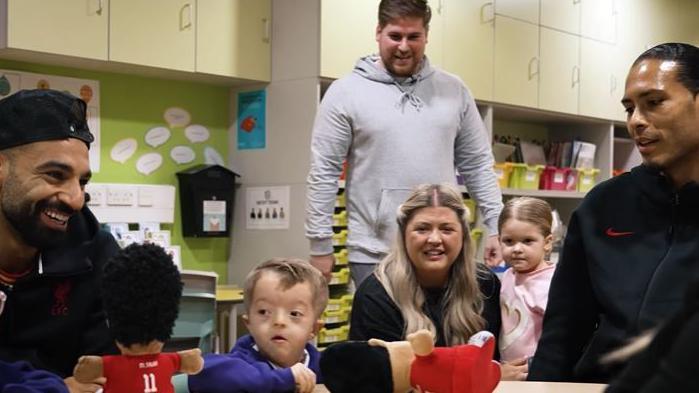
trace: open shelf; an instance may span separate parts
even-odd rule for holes
[[[583,192],[566,191],[548,190],[534,190],[516,189],[506,188],[502,190],[502,194],[510,196],[525,196],[541,198],[569,199],[582,199],[587,194]]]

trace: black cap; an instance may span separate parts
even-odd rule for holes
[[[88,146],[95,140],[88,128],[86,118],[86,102],[68,93],[54,90],[42,89],[22,90],[0,101],[0,150],[41,141],[74,138],[81,140]]]

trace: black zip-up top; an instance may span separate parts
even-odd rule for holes
[[[627,173],[602,183],[590,192],[572,216],[559,265],[552,280],[541,339],[529,372],[529,380],[600,382],[608,382],[620,369],[601,366],[599,360],[602,355],[624,344],[630,338],[658,324],[681,307],[683,294],[692,278],[699,274],[699,183],[689,183],[676,190],[665,176],[657,170],[642,165]]]
[[[26,360],[37,368],[49,370],[63,377],[70,376],[79,356],[89,354],[115,353],[116,349],[108,330],[102,306],[101,289],[102,268],[106,261],[120,249],[110,233],[100,230],[96,219],[86,207],[69,220],[69,240],[65,246],[50,250],[42,250],[40,263],[30,274],[21,278],[11,286],[0,284],[0,289],[8,296],[0,319],[0,359],[7,361]]]

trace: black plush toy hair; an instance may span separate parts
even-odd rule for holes
[[[324,386],[332,393],[353,393],[357,392],[368,393],[392,393],[393,385],[390,359],[386,348],[368,345],[367,341],[348,341],[329,346],[324,350],[320,360],[320,365]]]
[[[164,342],[170,338],[175,321],[178,315],[179,302],[182,292],[182,284],[179,273],[171,258],[162,247],[152,244],[132,244],[121,251],[109,260],[104,267],[103,288],[103,301],[110,329],[116,341],[125,346],[136,344],[147,344],[154,340]]]

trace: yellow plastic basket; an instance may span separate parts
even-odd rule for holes
[[[590,169],[578,169],[578,185],[577,190],[580,192],[587,192],[593,188],[596,184],[596,177],[600,170],[596,168],[592,168]]]
[[[348,284],[350,276],[350,271],[349,267],[345,267],[335,272],[331,272],[331,279],[328,284],[331,285],[341,285]]]
[[[498,180],[498,185],[499,183],[500,188],[506,188],[510,187],[510,178],[512,173],[513,167],[513,163],[507,162],[497,163],[494,166],[494,171]]]
[[[326,344],[344,341],[348,339],[349,331],[349,325],[345,325],[337,328],[330,329],[324,328],[320,329],[318,335],[318,344]]]

